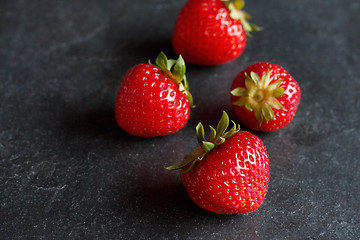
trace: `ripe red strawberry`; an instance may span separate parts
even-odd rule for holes
[[[231,100],[235,113],[242,124],[251,129],[258,131],[263,131],[267,132],[277,130],[290,123],[294,116],[300,101],[300,88],[297,82],[292,78],[288,72],[281,67],[275,64],[264,62],[259,62],[249,66],[238,74],[233,83],[231,89]]]
[[[239,131],[240,127],[234,124],[233,128],[225,133],[229,123],[229,119],[226,113],[224,112],[216,130],[210,126],[211,132],[209,138],[205,141],[204,128],[200,122],[196,129],[200,147],[184,157],[183,161],[167,168],[168,170],[181,169],[181,179],[186,190],[191,199],[199,206],[207,210],[220,214],[225,214],[244,213],[254,211],[260,206],[264,199],[266,194],[269,177],[269,163],[266,149],[261,140],[251,133],[243,131]]]
[[[117,122],[120,127],[131,135],[147,137],[166,135],[173,133],[181,129],[186,123],[190,115],[190,108],[192,105],[192,98],[189,92],[185,74],[185,62],[180,55],[177,61],[173,60],[168,60],[165,54],[161,52],[156,59],[156,66],[149,64],[140,64],[135,66],[128,71],[124,77],[119,88],[116,99],[115,114]]]
[[[260,28],[248,22],[250,15],[241,10],[244,6],[244,0],[223,1],[225,0],[188,0],[181,10],[177,18],[173,33],[172,42],[174,50],[177,54],[181,54],[184,58],[186,62],[195,64],[206,65],[219,65],[235,59],[243,52],[246,44],[246,35],[253,31],[258,31]]]

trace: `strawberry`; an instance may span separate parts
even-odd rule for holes
[[[259,27],[248,22],[250,15],[241,10],[244,6],[244,1],[240,0],[229,1],[215,0],[188,0],[181,10],[177,18],[173,32],[172,43],[174,50],[177,54],[181,54],[188,63],[204,65],[219,65],[235,59],[244,51],[246,43],[246,34],[249,35],[253,31],[260,31]]]
[[[211,133],[207,140],[205,140],[204,128],[200,122],[196,128],[198,140],[200,147],[184,157],[184,160],[167,168],[169,170],[181,169],[181,180],[190,198],[200,207],[219,214],[227,214],[244,213],[254,211],[260,206],[265,197],[267,189],[269,177],[269,161],[265,146],[259,138],[249,132],[241,131],[239,125],[234,125],[229,131],[225,132],[229,123],[229,117],[224,111],[222,117],[216,129],[210,126]]]
[[[181,129],[185,125],[189,118],[190,114],[190,108],[192,105],[192,98],[189,92],[185,74],[185,62],[180,55],[177,61],[170,59],[169,61],[162,51],[156,59],[156,66],[149,64],[139,64],[130,69],[124,77],[119,88],[116,99],[115,113],[116,121],[120,127],[131,135],[147,137],[166,135],[173,133]]]
[[[238,74],[233,83],[231,89],[231,99],[234,111],[241,123],[247,127],[254,130],[267,132],[277,130],[283,127],[292,121],[300,101],[300,88],[298,84],[288,72],[276,64],[264,62],[259,62],[249,66]]]

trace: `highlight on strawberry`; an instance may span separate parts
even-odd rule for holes
[[[193,105],[193,101],[192,96],[189,91],[189,88],[185,73],[186,69],[185,64],[181,54],[177,60],[169,59],[162,51],[157,57],[154,65],[149,62],[148,64],[139,64],[131,68],[125,75],[121,83],[116,97],[115,110],[115,117],[118,124],[123,130],[134,136],[149,137],[165,135],[171,134],[180,130],[188,121],[190,114],[190,109]]]
[[[180,177],[185,188],[189,196],[198,206],[209,211],[220,214],[231,214],[251,212],[256,210],[262,203],[266,195],[269,178],[269,161],[267,152],[265,146],[259,138],[248,132],[240,131],[240,126],[233,122],[233,126],[230,130],[226,131],[229,124],[229,117],[224,111],[216,129],[210,126],[211,133],[206,139],[203,125],[199,123],[196,128],[197,137],[200,147],[194,150],[189,154],[184,156],[184,160],[165,169],[172,170],[181,169]]]
[[[278,65],[266,62],[259,62],[251,65],[239,73],[233,82],[231,89],[231,100],[234,111],[236,115],[242,124],[247,127],[254,130],[268,132],[277,130],[285,126],[291,122],[294,117],[300,101],[301,93],[299,85],[287,71]]]
[[[244,0],[188,0],[179,13],[175,25],[172,38],[172,43],[174,50],[177,54],[181,54],[188,63],[213,66],[225,63],[235,59],[241,55],[245,48],[247,40],[247,36],[251,36],[251,32],[259,31],[261,28],[249,22],[251,16],[243,10],[245,4]]]

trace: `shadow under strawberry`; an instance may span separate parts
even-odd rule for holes
[[[186,222],[190,219],[195,219],[203,217],[210,219],[231,219],[237,216],[242,216],[240,215],[221,215],[215,214],[198,207],[188,196],[180,180],[175,177],[167,177],[165,176],[161,177],[162,181],[160,184],[158,181],[149,181],[145,175],[143,179],[138,179],[138,187],[131,193],[129,202],[132,209],[139,212],[145,217],[151,218],[154,214],[157,216],[157,220],[162,224],[169,225],[181,222]]]
[[[98,138],[105,138],[109,140],[113,140],[126,138],[131,141],[131,139],[135,140],[135,138],[129,135],[118,127],[115,120],[113,111],[109,110],[97,109],[90,109],[92,110],[76,112],[75,111],[68,113],[68,115],[64,117],[63,126],[70,134],[74,135],[78,135],[90,137],[95,139]]]

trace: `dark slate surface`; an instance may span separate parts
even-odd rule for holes
[[[170,42],[176,15],[185,1],[170,0],[134,1],[84,1],[26,1],[2,0],[0,7],[0,239],[336,239],[360,239],[360,233],[360,94],[360,46],[360,5],[359,1],[263,0],[249,1],[246,8],[254,17],[253,22],[266,28],[250,39],[243,55],[233,62],[217,67],[188,66],[187,74],[196,104],[188,124],[179,132],[170,136],[146,139],[129,136],[117,127],[113,116],[114,100],[121,78],[130,67],[154,58],[161,49],[174,58]],[[197,145],[193,127],[201,120],[205,125],[216,123],[224,109],[234,118],[229,99],[229,89],[233,79],[239,71],[256,61],[270,61],[285,67],[300,84],[302,91],[302,99],[296,116],[291,124],[279,131],[267,134],[255,133],[266,144],[270,158],[270,182],[267,196],[262,206],[254,213],[228,216],[216,215],[198,208],[188,197],[180,182],[178,172],[166,172],[163,167],[178,161],[181,153],[187,153]]]

